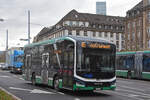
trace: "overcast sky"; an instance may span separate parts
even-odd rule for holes
[[[18,40],[21,38],[27,38],[27,31],[28,33],[27,26],[27,11],[30,10],[31,12],[31,23],[34,23],[32,24],[31,25],[31,35],[32,39],[44,26],[47,27],[54,25],[64,16],[70,11],[73,9],[77,10],[79,12],[91,13],[95,13],[96,3],[96,1],[105,1],[103,0],[0,0],[0,18],[2,18],[6,21],[2,22],[0,22],[0,50],[4,50],[5,49],[6,33],[6,29],[10,30],[9,31],[9,47],[15,46],[22,46],[28,42]],[[107,4],[107,15],[120,16],[124,16],[126,15],[126,11],[130,9],[142,0],[106,0]]]

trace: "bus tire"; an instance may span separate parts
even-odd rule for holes
[[[55,90],[59,91],[60,90],[59,87],[59,78],[56,76],[54,79],[53,86]]]
[[[34,72],[32,75],[31,81],[32,83],[32,85],[36,85],[36,77]]]

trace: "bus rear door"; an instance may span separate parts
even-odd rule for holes
[[[26,55],[26,71],[25,72],[27,80],[30,80],[31,70],[31,55]]]
[[[44,84],[48,84],[48,74],[49,60],[49,53],[43,53],[42,58],[42,68],[41,72],[42,82]]]
[[[134,73],[135,78],[141,78],[142,76],[142,63],[143,57],[141,52],[137,52],[135,56],[135,60]]]

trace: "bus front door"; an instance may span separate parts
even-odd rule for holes
[[[142,54],[137,52],[137,54],[135,56],[135,60],[134,73],[135,78],[141,78],[142,76],[142,58],[143,60]]]
[[[42,82],[44,84],[48,84],[48,74],[49,60],[49,53],[44,53],[42,56],[42,68],[41,72]]]
[[[63,74],[63,82],[62,80],[63,84],[63,87],[68,89],[72,89],[73,85],[73,67],[74,61],[73,56],[74,58],[73,52],[69,51],[67,52],[65,52],[64,55],[64,61]]]
[[[26,68],[25,72],[27,80],[31,80],[31,55],[26,55]]]

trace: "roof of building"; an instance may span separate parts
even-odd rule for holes
[[[64,20],[78,20],[89,21],[90,23],[97,24],[114,24],[112,25],[117,24],[123,24],[124,18],[125,17],[113,16],[102,15],[96,14],[84,13],[80,13],[75,10],[70,11],[65,17],[63,17],[61,21]]]
[[[124,26],[124,19],[125,19],[124,17],[114,16],[109,16],[96,14],[84,13],[80,13],[73,9],[74,10],[72,10],[66,15],[56,24],[50,28],[46,28],[46,27],[41,30],[38,34],[37,37],[40,37],[48,33],[48,34],[53,32],[54,30],[55,32],[55,26],[61,23],[62,25],[62,22],[67,21],[83,21],[88,22],[92,25],[97,25],[95,24],[102,25],[113,25]],[[36,37],[34,41],[35,41],[35,43],[38,38],[36,40]]]
[[[131,11],[143,8],[143,0],[141,1],[131,9],[127,12]]]

